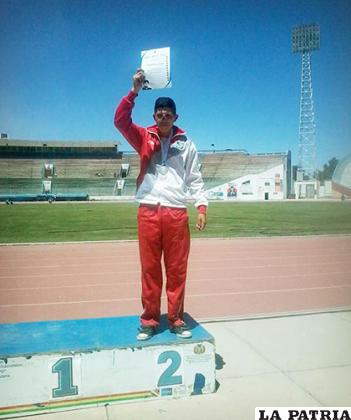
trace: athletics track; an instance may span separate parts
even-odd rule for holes
[[[194,318],[199,321],[225,319],[247,318],[287,314],[332,311],[351,307],[351,235],[335,236],[285,237],[224,239],[193,239],[189,262],[185,309]],[[8,323],[118,316],[139,314],[141,310],[140,293],[140,273],[137,241],[117,241],[113,242],[74,243],[0,246],[0,323]],[[166,300],[163,292],[162,309],[166,312]]]

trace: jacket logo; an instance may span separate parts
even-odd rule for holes
[[[169,148],[175,148],[181,151],[185,149],[185,142],[180,140],[178,140],[169,146],[171,147]]]

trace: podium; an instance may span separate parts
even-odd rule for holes
[[[42,413],[68,410],[138,400],[161,398],[178,398],[215,392],[215,339],[187,313],[184,318],[192,332],[192,338],[188,339],[179,338],[168,330],[167,319],[163,316],[157,334],[147,341],[137,341],[136,336],[140,321],[138,316],[56,321],[27,323],[0,324],[0,418],[8,418]]]

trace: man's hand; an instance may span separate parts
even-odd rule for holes
[[[139,68],[133,76],[133,84],[132,91],[136,94],[138,94],[142,87],[145,79],[145,75],[143,70]]]
[[[206,225],[206,214],[200,213],[197,215],[197,219],[196,228],[200,231],[204,230],[204,229]]]

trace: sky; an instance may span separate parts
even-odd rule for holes
[[[334,156],[339,159],[351,152],[351,0],[180,0],[176,1],[142,0],[0,0],[0,42],[1,62],[0,85],[0,131],[13,139],[79,141],[119,141],[122,152],[132,150],[113,125],[114,111],[120,100],[131,88],[132,75],[140,65],[141,50],[171,47],[172,88],[140,92],[133,113],[133,121],[142,126],[151,126],[154,100],[160,96],[170,96],[176,101],[179,118],[176,124],[184,129],[200,150],[213,149],[244,149],[251,153],[284,152],[291,149],[293,164],[297,163],[301,66],[301,55],[291,53],[291,33],[293,26],[318,22],[321,32],[321,49],[312,53],[312,77],[316,130],[317,164],[319,168]]]

